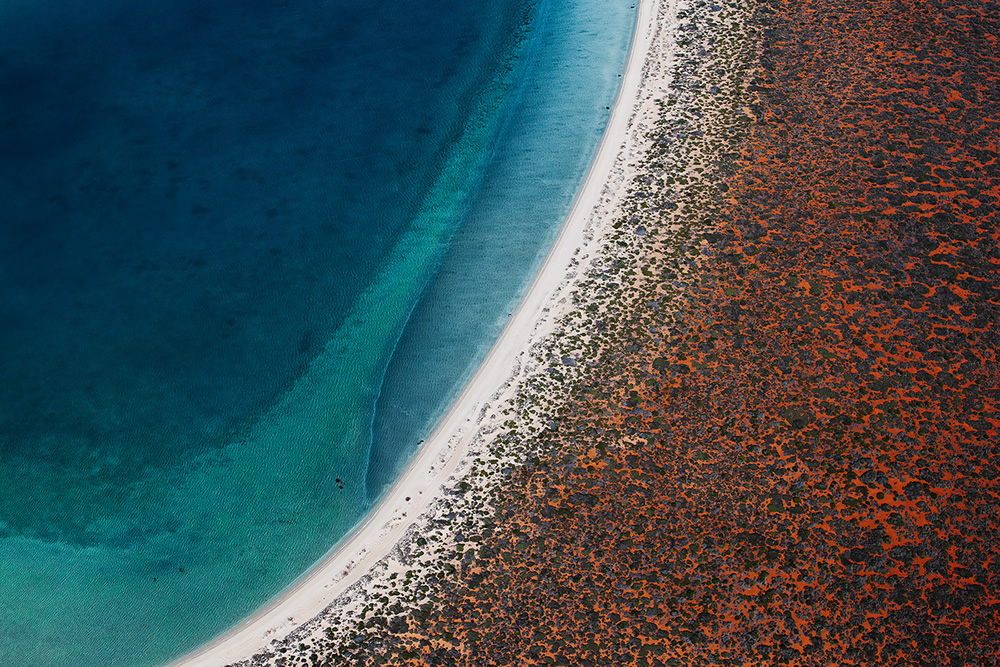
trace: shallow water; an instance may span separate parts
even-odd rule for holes
[[[374,442],[368,477],[369,492],[374,496],[383,493],[420,442],[451,404],[497,338],[551,248],[595,155],[618,90],[636,18],[633,3],[608,3],[595,0],[541,3],[527,50],[527,65],[514,94],[516,99],[484,172],[482,188],[469,203],[459,231],[447,250],[443,263],[411,317],[387,370],[374,419]]]
[[[0,8],[0,199],[0,458],[7,483],[0,487],[0,662],[12,665],[141,665],[162,663],[221,632],[288,585],[363,516],[482,358],[551,242],[591,159],[615,93],[634,17],[630,4],[572,0],[325,2],[42,2],[7,0]]]

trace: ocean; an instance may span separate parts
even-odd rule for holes
[[[0,663],[7,665],[160,665],[230,628],[293,582],[366,515],[460,391],[502,329],[557,234],[598,146],[624,67],[637,10],[628,0],[398,0],[392,3],[322,0],[249,1],[3,0],[0,9],[0,471]]]

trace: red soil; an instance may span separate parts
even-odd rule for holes
[[[329,656],[358,664],[593,665],[983,665],[1000,663],[1000,408],[997,319],[1000,314],[1000,62],[1000,9],[995,3],[900,0],[774,0],[758,10],[767,24],[748,107],[755,120],[741,139],[736,169],[726,179],[722,216],[685,245],[665,235],[647,240],[647,251],[683,250],[698,263],[696,277],[674,307],[633,306],[615,334],[619,363],[597,367],[564,412],[549,456],[520,472],[512,487],[516,492],[454,579],[439,584],[439,601],[390,633],[378,625]],[[663,267],[653,264],[646,286],[664,278]]]

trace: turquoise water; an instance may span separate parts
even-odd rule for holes
[[[0,662],[9,665],[156,665],[184,653],[228,628],[287,586],[365,514],[456,394],[502,327],[558,230],[596,148],[614,98],[635,18],[631,3],[588,0],[338,2],[59,2],[8,0],[0,7],[0,310],[0,457],[7,482],[0,488]]]
[[[389,365],[374,417],[374,443],[368,477],[369,491],[373,496],[383,492],[427,433],[444,413],[491,347],[550,249],[595,156],[621,81],[636,18],[633,2],[578,1],[541,3],[527,50],[525,70],[514,93],[515,101],[484,171],[482,188],[469,203],[460,230],[448,248],[442,265],[410,319]]]

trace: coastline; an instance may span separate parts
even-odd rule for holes
[[[527,354],[553,331],[559,319],[574,307],[570,295],[582,267],[600,244],[615,217],[645,140],[645,130],[656,118],[655,100],[670,75],[668,64],[655,48],[676,8],[670,0],[641,0],[630,52],[618,97],[599,148],[571,211],[543,265],[496,343],[447,413],[379,504],[330,553],[271,603],[217,639],[170,664],[174,665],[219,665],[244,660],[283,639],[319,615],[348,590],[365,584],[366,574],[391,554],[408,535],[421,533],[446,487],[467,468],[469,454],[495,431],[503,418],[500,408],[511,403],[528,374]]]
[[[905,5],[877,15],[857,0],[761,5],[740,1],[718,5],[678,3],[673,44],[646,63],[675,73],[648,134],[640,108],[654,83],[644,72],[629,133],[564,278],[512,367],[509,382],[483,406],[454,474],[391,551],[316,617],[238,665],[249,667],[325,664],[641,665],[664,664],[911,664],[918,655],[938,663],[988,663],[1000,654],[997,628],[996,499],[987,482],[996,478],[997,261],[989,222],[997,217],[995,180],[983,166],[998,151],[986,124],[994,97],[953,75],[965,69],[998,80],[994,46],[980,38],[994,22],[983,5],[932,8],[920,15]],[[924,90],[955,122],[898,103],[900,72],[923,76],[929,63],[947,73]],[[966,169],[970,198],[922,199],[899,193],[902,175],[930,190],[951,169]],[[928,19],[950,20],[941,41],[901,64],[903,49],[927,34]],[[642,146],[647,138],[639,169],[630,171],[630,147]],[[830,86],[846,73],[855,86]],[[886,141],[905,131],[907,143]]]

